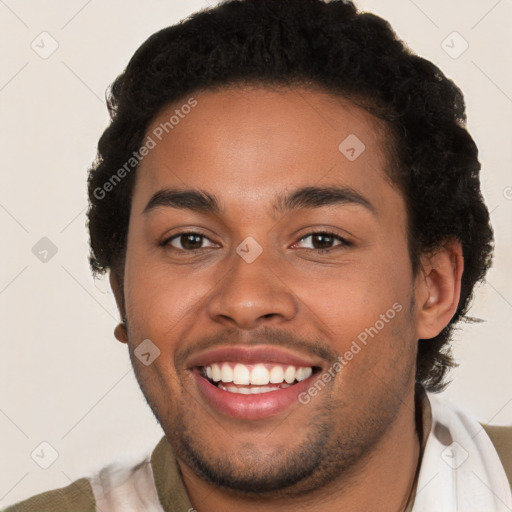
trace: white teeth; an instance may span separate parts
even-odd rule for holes
[[[221,363],[214,363],[203,368],[203,375],[215,382],[231,383],[239,385],[246,385],[265,386],[269,384],[291,384],[302,381],[308,378],[312,375],[313,371],[311,367],[302,367],[274,365],[269,369],[270,364],[260,363],[248,366],[244,364],[238,363],[232,367],[233,363],[225,362]]]
[[[265,385],[269,383],[269,372],[263,364],[257,364],[252,370],[250,376],[250,383],[256,385]]]
[[[216,382],[217,382],[221,380],[221,372],[219,367],[216,363],[211,366],[212,370],[212,379]]]
[[[285,381],[289,384],[293,383],[295,379],[296,370],[294,366],[288,366],[284,373],[284,377]]]
[[[306,379],[311,376],[312,372],[311,368],[302,367],[298,369],[297,370],[295,376],[297,380],[299,382]]]
[[[270,383],[282,383],[284,380],[284,371],[282,367],[280,366],[274,366],[271,370],[269,375],[269,379]]]
[[[221,380],[226,383],[233,382],[233,371],[230,365],[228,364],[223,364],[221,371]]]
[[[250,373],[248,368],[244,365],[240,364],[236,364],[233,371],[233,384],[248,385],[250,382]]]
[[[266,393],[278,390],[290,386],[284,383],[281,387],[269,387],[261,386],[249,388],[239,388],[235,386],[229,385],[231,386],[225,386],[219,383],[219,388],[226,391],[233,393],[244,394],[259,394]]]

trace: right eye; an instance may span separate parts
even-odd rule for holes
[[[162,245],[166,247],[171,247],[180,251],[192,252],[200,250],[207,247],[202,247],[204,241],[208,241],[213,244],[206,236],[200,233],[194,232],[183,232],[172,236],[164,241]],[[211,247],[215,245],[211,245]]]

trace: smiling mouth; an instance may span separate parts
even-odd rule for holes
[[[276,363],[267,363],[245,364],[238,362],[225,361],[197,367],[201,376],[215,386],[224,391],[244,395],[252,395],[273,392],[290,387],[309,378],[314,374],[320,371],[320,367],[312,366],[304,366],[284,365]]]

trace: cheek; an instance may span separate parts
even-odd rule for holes
[[[342,357],[343,373],[344,377],[338,381],[338,385],[358,387],[361,382],[366,382],[369,389],[373,389],[369,382],[374,382],[377,386],[388,378],[391,371],[408,375],[415,359],[414,320],[410,313],[410,306],[412,287],[412,273],[406,247],[401,247],[398,240],[397,245],[381,246],[380,250],[370,249],[365,256],[349,262],[346,266],[332,267],[323,275],[316,273],[295,281],[294,290],[306,306],[304,310],[323,331],[328,338],[333,349]]]
[[[354,257],[347,258],[341,265],[326,267],[282,270],[283,281],[287,283],[304,306],[303,311],[307,315],[310,310],[332,333],[341,334],[343,338],[356,336],[361,330],[373,326],[396,302],[406,310],[405,303],[409,303],[412,284],[409,258],[397,254],[392,250],[370,248]],[[388,316],[393,316],[394,309]]]
[[[191,272],[177,266],[172,267],[164,263],[155,263],[148,254],[134,250],[127,259],[125,271],[125,295],[127,314],[129,321],[129,333],[134,345],[147,338],[153,341],[159,348],[162,353],[173,354],[179,345],[188,339],[189,333],[195,332],[195,327],[214,282],[211,275],[215,271],[205,269],[201,271]]]

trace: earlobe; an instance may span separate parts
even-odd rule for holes
[[[453,240],[446,243],[432,254],[424,257],[423,262],[423,272],[418,278],[417,288],[418,320],[418,339],[429,339],[438,335],[448,324],[453,317],[459,304],[463,263],[462,247],[459,241]]]
[[[114,334],[117,340],[123,343],[128,343],[128,339],[126,326],[125,325],[123,321],[116,326],[114,330]]]
[[[109,279],[110,283],[116,302],[122,321],[115,327],[114,332],[116,339],[123,343],[128,343],[127,329],[124,319],[126,318],[124,303],[124,292],[121,279],[115,271],[111,270],[109,275]]]

